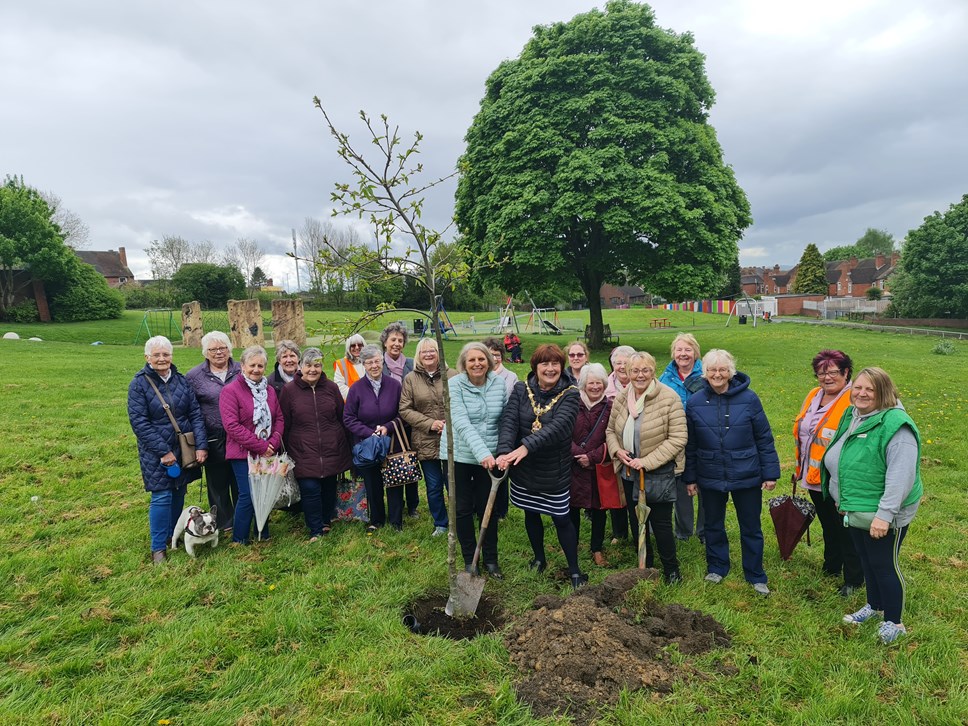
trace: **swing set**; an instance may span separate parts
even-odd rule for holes
[[[173,342],[177,332],[177,339],[181,340],[181,332],[176,326],[173,310],[169,309],[146,309],[141,324],[132,345],[137,345],[157,335],[163,335]]]

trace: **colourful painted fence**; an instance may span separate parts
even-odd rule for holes
[[[732,311],[736,303],[736,300],[703,300],[699,301],[690,301],[653,306],[653,309],[676,311],[681,311],[728,314]]]

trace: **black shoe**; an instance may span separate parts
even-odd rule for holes
[[[419,514],[417,509],[412,509],[414,510],[409,510],[407,514],[408,518],[419,518]]]
[[[580,572],[576,574],[572,574],[570,577],[573,590],[577,590],[579,589],[588,583],[588,576],[585,574]]]
[[[497,563],[485,563],[484,567],[487,572],[489,576],[497,580],[503,580],[504,578],[502,571]]]
[[[666,584],[672,585],[681,583],[683,579],[679,571],[674,571],[664,576],[664,580]]]
[[[542,560],[532,559],[528,564],[529,569],[535,571],[539,573],[543,573],[547,567],[546,562]]]
[[[838,593],[840,596],[845,598],[851,596],[852,594],[860,589],[860,586],[852,586],[847,584],[843,584],[838,590]]]
[[[480,576],[480,572],[479,567],[475,567],[469,564],[465,565],[465,572],[473,576],[478,577]]]

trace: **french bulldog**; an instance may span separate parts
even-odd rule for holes
[[[179,540],[184,533],[184,543],[186,552],[192,557],[197,557],[194,550],[196,546],[210,542],[213,548],[218,546],[219,531],[216,525],[216,509],[214,505],[208,513],[196,506],[188,506],[181,514],[176,524],[172,539],[172,549],[177,549]]]

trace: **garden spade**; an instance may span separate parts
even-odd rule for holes
[[[509,469],[496,475],[490,470],[487,470],[492,483],[487,502],[476,547],[470,567],[470,572],[464,571],[457,573],[455,584],[452,588],[445,609],[446,615],[460,617],[474,617],[485,585],[485,578],[476,573],[482,548],[483,539],[488,526],[497,492],[501,484],[508,475]]]
[[[639,470],[639,496],[636,508],[636,513],[638,520],[639,527],[638,540],[638,551],[639,569],[645,569],[647,543],[648,527],[647,519],[651,510],[646,501],[646,497],[644,477],[644,470]]]

